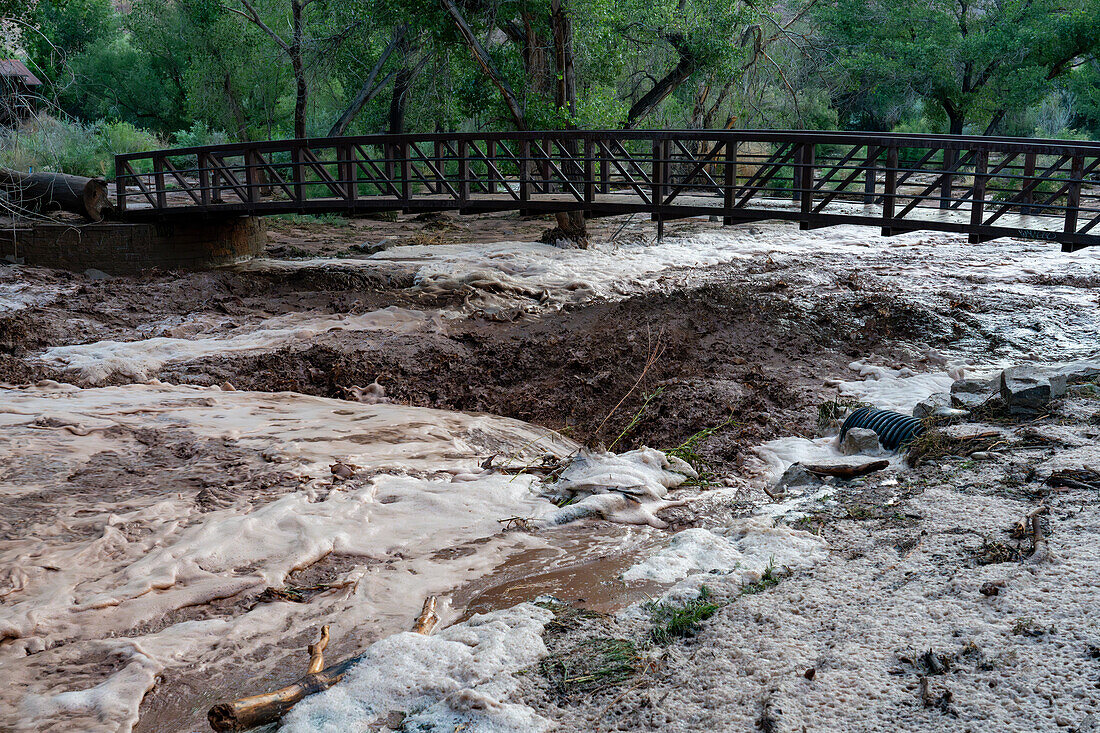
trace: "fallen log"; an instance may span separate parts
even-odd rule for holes
[[[98,178],[88,178],[60,173],[25,173],[0,167],[0,191],[6,194],[7,202],[11,206],[37,213],[58,210],[74,213],[96,222],[104,220],[113,212],[113,206],[109,197],[106,182]]]
[[[877,460],[861,464],[838,464],[834,465],[824,464],[802,464],[805,469],[813,474],[837,477],[843,479],[851,479],[884,469],[889,466],[889,460]]]
[[[320,637],[316,643],[309,645],[310,659],[306,674],[290,685],[275,691],[247,697],[215,705],[208,710],[208,722],[214,731],[244,731],[278,721],[297,703],[309,695],[326,690],[340,681],[347,670],[359,660],[358,655],[324,668],[324,652],[329,640],[329,626],[322,626]],[[429,636],[439,620],[436,610],[436,596],[429,596],[424,603],[422,611],[414,625],[414,632]]]

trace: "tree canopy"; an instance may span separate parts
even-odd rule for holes
[[[23,59],[47,84],[46,94],[62,113],[86,121],[121,121],[191,142],[379,132],[572,127],[736,127],[825,128],[1086,136],[1100,134],[1099,0],[541,0],[39,0],[35,3],[0,0],[5,53]]]

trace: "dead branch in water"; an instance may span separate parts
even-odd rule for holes
[[[889,461],[884,459],[857,465],[847,464],[832,465],[818,464],[802,464],[803,468],[814,474],[838,477],[842,479],[851,479],[884,469],[889,466]]]
[[[340,681],[348,669],[359,660],[358,655],[324,668],[324,653],[329,641],[329,628],[326,624],[321,630],[318,641],[309,645],[310,659],[306,674],[290,685],[272,692],[241,698],[231,702],[217,704],[208,710],[208,720],[212,729],[216,731],[243,731],[275,722],[285,716],[294,705],[309,695],[326,690]],[[414,631],[428,636],[438,623],[439,617],[436,612],[437,601],[435,596],[429,596],[424,603],[423,610],[414,625]]]
[[[413,630],[417,633],[425,635],[430,635],[439,621],[439,617],[436,611],[437,600],[435,596],[428,596],[425,601],[420,616],[416,619]]]

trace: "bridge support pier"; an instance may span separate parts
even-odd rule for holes
[[[59,268],[79,272],[93,268],[110,274],[133,274],[152,269],[171,270],[198,270],[246,260],[262,254],[267,242],[266,226],[258,217],[239,216],[230,218],[196,219],[189,221],[134,223],[105,222],[75,226],[59,223],[26,222],[0,231],[0,259],[28,265]]]

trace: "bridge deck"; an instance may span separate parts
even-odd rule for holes
[[[213,146],[117,156],[116,193],[124,217],[135,220],[252,214],[454,210],[467,213],[512,210],[532,213],[582,209],[595,216],[642,212],[660,221],[698,215],[718,215],[727,223],[767,219],[798,220],[805,229],[849,223],[877,227],[887,234],[923,229],[964,233],[976,242],[1006,235],[1059,241],[1067,251],[1100,243],[1100,144],[989,138],[872,135],[839,133],[571,131],[488,135],[377,136]]]

